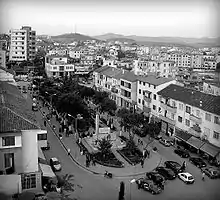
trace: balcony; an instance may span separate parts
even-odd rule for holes
[[[199,117],[195,116],[191,114],[189,118],[190,120],[198,124],[201,124],[202,123],[202,119]]]
[[[175,120],[173,120],[160,114],[159,117],[160,119],[166,122],[175,126],[176,123]]]
[[[151,103],[152,99],[150,97],[144,96],[144,100],[149,103]]]
[[[150,113],[151,112],[151,108],[144,106],[143,107],[143,111],[146,113]]]
[[[160,103],[160,104],[163,109],[168,111],[172,113],[176,113],[177,111],[177,107],[174,107],[170,105],[166,104],[163,102]]]
[[[188,132],[192,135],[196,137],[200,137],[201,135],[201,131],[202,133],[200,126],[198,125],[194,125],[194,126],[189,128]]]
[[[111,90],[111,92],[116,93],[118,93],[118,91],[114,86]]]

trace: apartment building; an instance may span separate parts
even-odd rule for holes
[[[68,51],[69,50],[65,49],[56,48],[54,49],[49,50],[48,55],[59,55],[63,56],[67,55]]]
[[[76,48],[72,50],[69,50],[69,56],[72,58],[79,59],[83,54],[84,56],[85,51],[84,53],[84,50],[77,48]]]
[[[162,77],[159,77],[151,75],[146,75],[148,76],[138,76],[137,87],[137,109],[143,111],[145,116],[150,116],[150,115],[158,118],[161,111],[159,98],[157,94],[157,92],[163,89],[169,85],[172,84],[176,84],[176,80],[166,78]]]
[[[203,55],[201,54],[191,54],[191,68],[195,69],[199,69],[202,68],[203,64]]]
[[[171,52],[169,55],[169,59],[170,61],[174,61],[175,62],[177,67],[188,68],[191,66],[191,55],[178,52]]]
[[[219,155],[220,149],[220,97],[207,94],[197,91],[190,89],[185,88],[177,85],[172,84],[160,91],[158,93],[161,103],[161,108],[162,108],[160,116],[159,116],[162,121],[162,131],[171,136],[175,136],[182,139],[191,146],[213,157]],[[187,138],[181,138],[180,130],[185,131],[190,136]]]
[[[9,84],[5,82],[0,82],[0,91],[1,95],[0,102],[1,106],[0,107],[1,112],[0,123],[0,184],[1,192],[6,192],[10,194],[14,194],[25,190],[32,189],[41,189],[41,172],[38,165],[38,134],[41,133],[40,127],[32,113],[28,108],[26,101],[15,85]]]
[[[36,32],[30,29],[32,27],[24,26],[20,29],[16,29],[10,30],[10,36],[11,38],[10,43],[10,47],[9,60],[16,61],[32,60],[35,58],[36,50]]]
[[[68,58],[66,56],[62,56],[54,55],[56,56],[46,55],[45,58],[45,70],[48,77],[62,77],[66,75],[69,76],[75,72],[74,64],[69,64],[68,62]]]
[[[94,83],[95,87],[99,90],[108,92],[109,93],[109,97],[116,102],[117,105],[120,105],[120,77],[125,73],[124,70],[119,69],[111,67],[106,66],[98,69],[97,69],[93,72],[94,76]]]
[[[0,67],[6,68],[6,51],[4,50],[0,50]]]

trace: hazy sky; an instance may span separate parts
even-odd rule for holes
[[[220,37],[219,22],[220,15],[216,12],[220,10],[220,0],[0,0],[0,32],[7,32],[12,28],[18,29],[23,25],[29,25],[40,34],[58,35],[59,34],[74,32],[75,26],[78,33],[86,34],[92,36],[107,33],[115,33],[127,35],[154,36],[169,36],[192,37]]]

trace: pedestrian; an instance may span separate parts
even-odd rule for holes
[[[59,137],[61,141],[62,139],[62,134],[59,134]]]
[[[144,165],[144,159],[141,159],[141,166],[143,169]]]
[[[68,147],[68,151],[67,149],[68,153],[69,156],[71,151]]]
[[[56,130],[56,126],[54,124],[53,126],[53,130],[55,131]]]
[[[202,179],[204,182],[205,178],[205,174],[206,173],[202,172]]]

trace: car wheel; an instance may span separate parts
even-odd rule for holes
[[[155,193],[152,189],[151,194],[153,194],[154,196]]]

